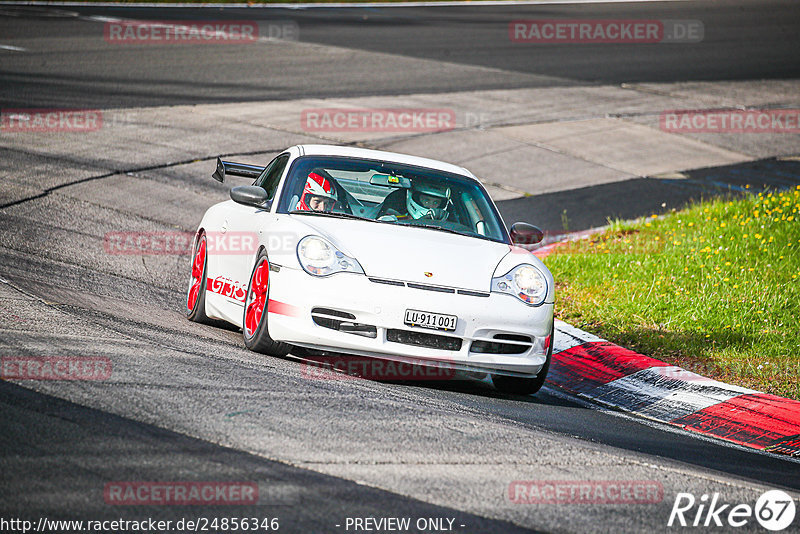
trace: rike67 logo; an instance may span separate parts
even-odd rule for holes
[[[669,527],[743,527],[751,523],[753,517],[764,528],[771,531],[781,531],[786,529],[793,523],[796,512],[796,504],[791,496],[780,490],[770,490],[761,495],[753,507],[748,504],[719,504],[719,493],[715,493],[711,496],[704,494],[698,499],[692,493],[678,493],[675,500],[667,525]]]

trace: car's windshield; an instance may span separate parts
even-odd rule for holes
[[[392,224],[417,226],[503,242],[510,242],[496,210],[482,187],[473,179],[437,170],[397,163],[341,157],[319,157],[305,156],[294,161],[286,181],[278,207],[278,213],[329,214],[335,216],[351,217]]]

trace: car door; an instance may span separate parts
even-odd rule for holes
[[[226,213],[218,236],[209,236],[209,256],[215,256],[218,269],[211,270],[212,274],[208,284],[209,292],[214,294],[212,297],[215,310],[227,319],[237,323],[241,321],[246,293],[251,273],[259,247],[268,237],[265,230],[275,217],[270,211],[275,194],[290,158],[289,153],[283,153],[271,161],[253,184],[263,188],[267,191],[269,200],[267,206],[262,208],[238,204],[232,201]]]

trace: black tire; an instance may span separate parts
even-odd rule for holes
[[[266,252],[262,249],[257,258],[250,276],[245,301],[242,323],[242,330],[245,346],[253,351],[269,355],[282,357],[287,355],[292,347],[288,344],[273,340],[270,336],[268,330],[268,313],[267,308],[268,304],[269,282],[267,278],[263,306],[258,323],[253,332],[249,331],[247,322],[248,310],[254,297],[253,288],[254,278],[259,265],[263,263],[263,272],[269,273],[269,263]]]
[[[206,288],[207,284],[206,276],[207,256],[207,247],[203,255],[201,272],[198,291],[193,306],[190,306],[191,293],[196,281],[194,276],[191,277],[187,291],[185,311],[187,318],[191,321],[203,324],[212,324],[213,322],[205,313]],[[206,240],[205,234],[201,233],[196,240],[191,257],[191,266],[194,270],[194,264],[197,258],[197,253],[201,246],[205,246]]]
[[[546,379],[552,357],[554,341],[554,325],[551,328],[551,341],[546,360],[544,365],[536,377],[532,378],[525,378],[494,374],[492,376],[492,381],[496,389],[503,393],[526,395],[537,393],[543,385]]]

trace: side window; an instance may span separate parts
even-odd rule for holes
[[[267,167],[260,177],[256,180],[255,184],[265,189],[268,194],[268,198],[272,199],[274,196],[280,180],[287,163],[289,160],[289,154],[282,154],[275,158],[271,164],[267,166]]]

